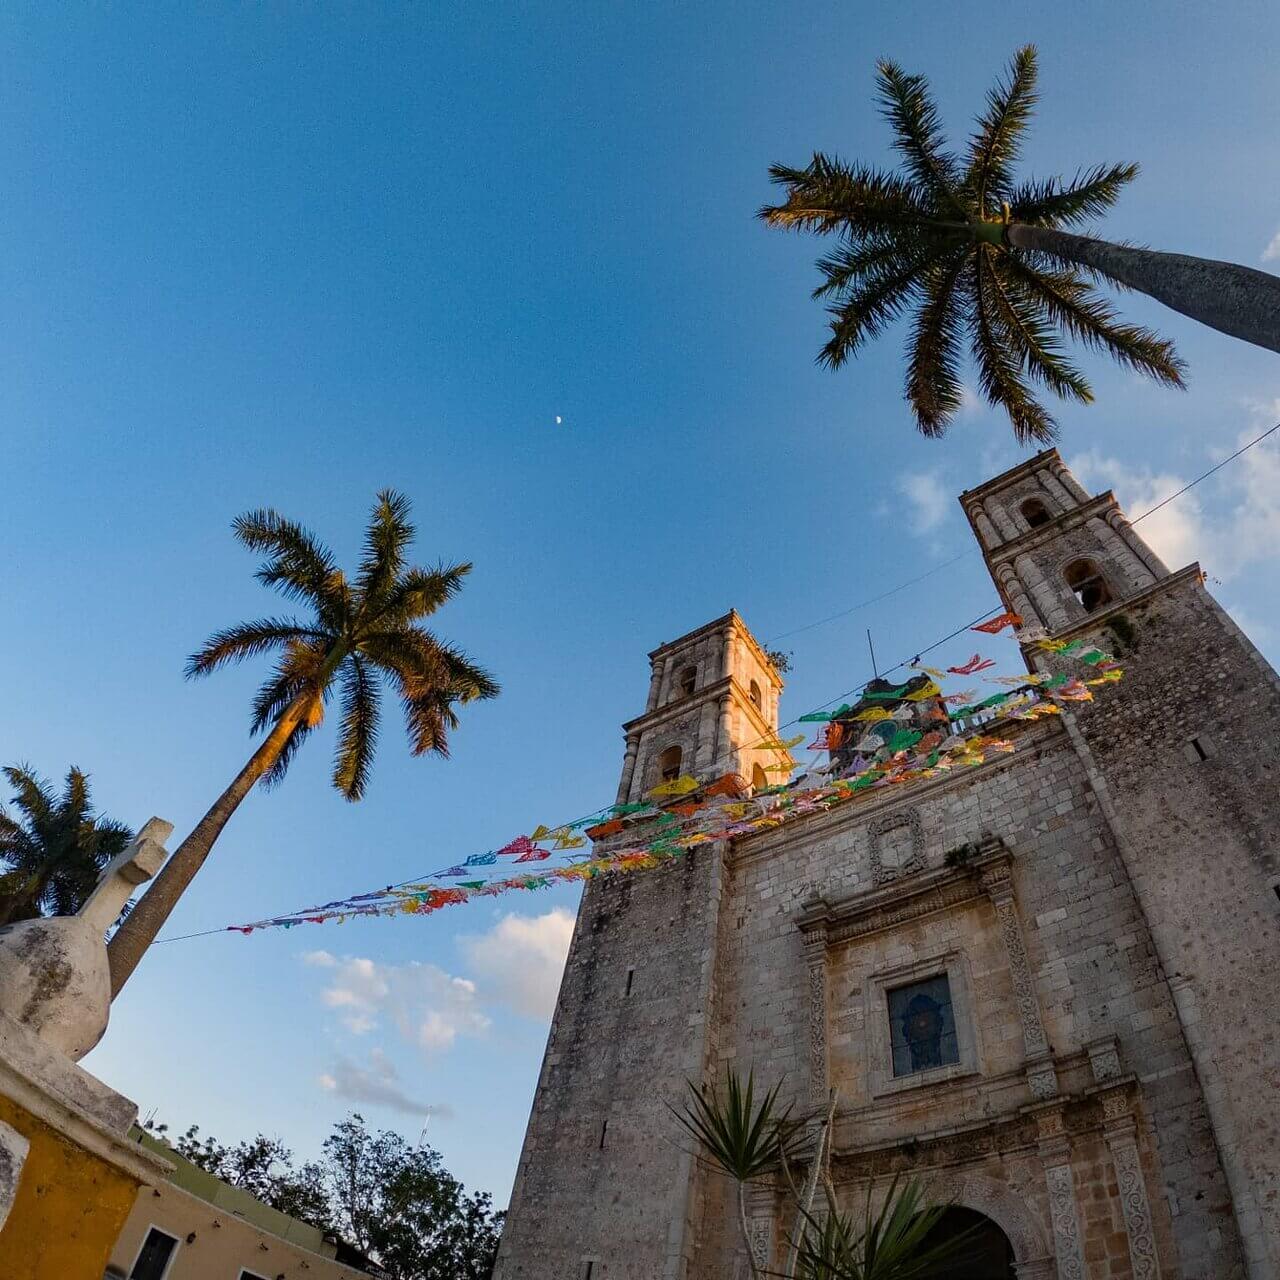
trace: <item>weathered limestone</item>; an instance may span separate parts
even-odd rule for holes
[[[1126,678],[1057,721],[1002,723],[1016,750],[973,768],[707,847],[653,873],[594,881],[585,892],[500,1254],[498,1280],[584,1280],[677,1280],[740,1280],[746,1266],[729,1189],[683,1153],[662,1102],[733,1067],[785,1085],[802,1109],[816,1112],[838,1090],[830,1169],[838,1198],[851,1210],[907,1172],[924,1177],[936,1196],[984,1215],[1007,1241],[1013,1276],[1066,1280],[1277,1280],[1280,1202],[1280,995],[1277,893],[1280,882],[1280,690],[1273,672],[1206,593],[1195,567],[1169,575],[1106,494],[1090,498],[1050,450],[962,497],[1004,599],[1025,602],[1054,638],[1081,638],[1119,656]],[[889,996],[909,985],[945,979],[955,1028],[952,1056],[902,1070],[895,1064]],[[779,1186],[762,1182],[749,1196],[750,1247],[775,1267],[781,1259]],[[1063,573],[1080,558],[1094,564],[1112,597],[1089,612]],[[740,750],[742,701],[720,691],[716,735]],[[1028,643],[1028,663],[1055,670],[1059,661]],[[1032,497],[1050,514],[1033,526],[1023,508]],[[653,742],[654,719],[632,723]]]

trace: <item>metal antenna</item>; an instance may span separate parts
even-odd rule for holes
[[[879,679],[878,670],[870,629],[868,628],[866,632],[868,647],[869,647],[871,662],[873,669],[873,673],[876,679]]]

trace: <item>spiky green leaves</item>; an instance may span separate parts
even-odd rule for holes
[[[756,1101],[753,1072],[745,1080],[730,1068],[726,1068],[723,1093],[716,1085],[703,1090],[688,1081],[688,1095],[680,1108],[667,1104],[675,1119],[694,1140],[701,1154],[737,1182],[744,1183],[775,1167],[782,1156],[788,1152],[803,1128],[804,1121],[793,1119],[791,1105],[783,1108],[779,1105],[780,1082]]]
[[[378,734],[382,688],[388,681],[401,698],[412,752],[448,755],[448,733],[457,726],[456,704],[497,696],[499,686],[485,670],[417,624],[458,594],[471,567],[469,563],[426,569],[405,565],[405,555],[414,535],[408,498],[388,489],[378,494],[366,533],[362,559],[353,583],[339,570],[332,552],[301,526],[268,509],[246,514],[235,521],[235,534],[247,547],[268,553],[257,574],[260,581],[311,607],[311,622],[274,618],[239,624],[215,633],[188,662],[187,676],[205,676],[223,665],[270,652],[279,654],[274,670],[255,695],[251,728],[256,733],[269,730],[288,714],[297,722],[261,781],[269,787],[281,781],[300,746],[319,725],[336,686],[342,703],[333,771],[333,785],[349,800],[360,800],[368,785]]]
[[[938,110],[925,80],[889,62],[879,63],[877,94],[904,166],[895,174],[817,154],[804,170],[774,165],[770,176],[787,191],[784,203],[760,210],[769,225],[838,235],[839,247],[817,261],[822,280],[814,294],[829,305],[831,336],[818,355],[819,364],[836,368],[898,320],[911,316],[905,392],[919,430],[932,437],[943,433],[961,406],[966,344],[984,397],[1008,415],[1020,442],[1048,442],[1056,436],[1056,423],[1033,392],[1033,383],[1059,397],[1087,403],[1093,396],[1086,379],[1063,355],[1063,337],[1076,339],[1167,385],[1181,386],[1182,366],[1171,344],[1146,329],[1121,323],[1076,267],[1017,247],[1004,236],[1004,220],[1049,228],[1077,224],[1108,209],[1137,171],[1136,165],[1098,166],[1065,183],[1055,180],[1015,185],[1012,172],[1037,99],[1035,49],[1029,46],[1017,52],[1005,78],[991,90],[964,161],[947,151]]]

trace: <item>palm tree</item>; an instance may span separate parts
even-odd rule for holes
[[[448,732],[457,727],[456,705],[497,696],[499,686],[487,672],[419,624],[459,592],[472,567],[469,563],[426,569],[407,567],[404,556],[415,534],[406,497],[387,489],[378,495],[365,539],[365,550],[354,581],[347,581],[332,552],[301,526],[268,509],[247,513],[233,523],[234,534],[244,546],[267,557],[256,575],[260,582],[309,607],[310,621],[273,617],[237,625],[215,633],[187,663],[187,677],[205,676],[227,664],[275,651],[281,656],[253,702],[252,733],[266,732],[264,741],[173,855],[113,938],[109,947],[113,995],[123,986],[207,856],[220,832],[256,782],[273,787],[282,780],[298,748],[319,727],[336,684],[341,698],[341,717],[332,777],[333,786],[348,800],[358,801],[366,790],[379,731],[381,685],[386,680],[400,698],[412,753],[448,756]]]
[[[11,765],[1,770],[14,793],[12,804],[21,816],[15,819],[0,805],[0,861],[9,868],[0,878],[0,926],[45,914],[75,916],[92,892],[105,866],[133,840],[133,832],[125,825],[94,813],[87,775],[74,765],[68,770],[61,794],[56,796],[50,782],[38,776],[28,765]]]
[[[885,60],[878,64],[878,97],[904,165],[894,173],[817,154],[804,169],[774,166],[770,176],[786,190],[786,202],[759,211],[769,225],[839,235],[840,246],[817,264],[824,279],[814,296],[830,300],[832,334],[818,362],[836,368],[911,307],[914,311],[905,390],[919,429],[928,436],[941,435],[962,403],[960,365],[966,333],[983,393],[992,405],[1006,410],[1019,440],[1048,441],[1057,433],[1054,420],[1030,392],[1029,377],[1060,397],[1091,402],[1091,387],[1061,353],[1064,334],[1168,385],[1181,387],[1184,367],[1170,344],[1147,329],[1122,323],[1088,283],[1092,278],[1139,291],[1211,327],[1280,352],[1280,277],[1242,266],[1107,242],[1070,232],[1108,209],[1139,170],[1135,164],[1097,166],[1068,181],[1014,181],[1013,168],[1036,101],[1037,51],[1029,45],[1017,52],[1006,79],[992,90],[963,159],[946,150],[939,114],[926,81]]]

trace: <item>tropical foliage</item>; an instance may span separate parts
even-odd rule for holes
[[[1071,179],[1018,180],[1015,171],[1021,144],[1037,101],[1037,51],[1028,45],[1017,52],[1006,78],[994,88],[962,154],[949,150],[928,81],[885,59],[878,64],[878,98],[903,164],[894,172],[817,153],[803,169],[776,164],[770,173],[787,198],[759,212],[769,225],[837,236],[839,245],[817,263],[823,280],[813,295],[829,304],[831,336],[819,355],[820,363],[837,368],[898,319],[910,314],[905,393],[921,433],[941,435],[962,406],[966,346],[984,398],[1007,414],[1020,441],[1049,441],[1057,425],[1034,392],[1035,385],[1065,400],[1091,402],[1090,384],[1062,352],[1065,338],[1081,342],[1168,386],[1182,387],[1184,367],[1170,343],[1145,328],[1122,322],[1093,286],[1093,280],[1140,290],[1205,323],[1280,350],[1280,279],[1250,268],[1117,245],[1068,232],[1107,211],[1139,171],[1136,164],[1097,165]]]
[[[94,812],[88,775],[73,765],[68,771],[60,794],[55,792],[52,784],[25,765],[9,765],[1,770],[12,792],[12,813],[0,806],[0,920],[1,925],[44,914],[75,915],[95,888],[105,866],[129,845],[134,833],[123,824]]]
[[[246,1191],[273,1208],[334,1233],[376,1263],[389,1280],[487,1280],[492,1271],[504,1214],[494,1213],[488,1193],[469,1193],[445,1168],[438,1152],[423,1143],[413,1147],[393,1131],[372,1131],[358,1113],[337,1124],[325,1140],[320,1160],[297,1163],[291,1150],[275,1139],[262,1135],[229,1147],[191,1127],[171,1143],[176,1151],[197,1166]],[[152,1125],[152,1131],[165,1137],[166,1125]]]
[[[954,1257],[963,1240],[937,1242],[929,1238],[947,1207],[931,1205],[917,1181],[893,1182],[879,1211],[873,1214],[869,1192],[863,1222],[840,1210],[826,1171],[837,1099],[833,1091],[824,1117],[793,1116],[793,1105],[782,1106],[780,1082],[757,1097],[753,1071],[745,1079],[727,1067],[723,1087],[700,1088],[690,1082],[682,1105],[668,1107],[700,1156],[735,1184],[739,1232],[750,1271],[755,1280],[767,1275],[796,1280],[943,1280],[945,1264]],[[753,1251],[747,1212],[747,1189],[752,1180],[780,1174],[791,1193],[795,1207],[784,1267],[780,1273],[763,1267]],[[807,1158],[810,1169],[799,1186],[790,1169],[799,1152]],[[814,1214],[814,1197],[820,1180],[824,1183],[825,1213]],[[813,1132],[813,1147],[800,1152],[807,1129]]]
[[[282,781],[299,748],[320,727],[335,693],[341,704],[331,782],[347,800],[359,800],[366,793],[381,725],[381,697],[384,684],[394,690],[402,709],[412,753],[448,756],[448,734],[458,726],[458,706],[497,695],[498,683],[460,650],[421,624],[459,593],[472,565],[463,563],[426,569],[410,566],[405,557],[415,535],[408,498],[389,490],[379,493],[365,537],[364,553],[353,579],[341,572],[333,553],[305,528],[270,509],[251,512],[234,521],[234,534],[245,547],[265,556],[256,576],[260,582],[308,609],[307,618],[269,617],[235,625],[215,633],[187,663],[188,677],[204,677],[227,665],[270,654],[277,654],[276,665],[253,699],[251,730],[267,736],[256,752],[174,854],[110,943],[113,991],[119,991],[198,870],[231,815],[256,783],[270,787]]]

